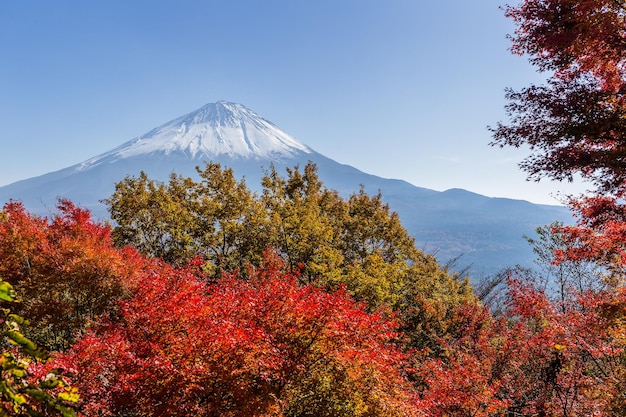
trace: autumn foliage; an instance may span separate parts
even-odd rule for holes
[[[497,280],[504,288],[497,311],[481,303],[466,280],[440,267],[434,258],[421,252],[379,194],[371,197],[362,190],[345,199],[322,185],[312,164],[287,170],[286,178],[270,168],[257,195],[230,171],[213,162],[198,170],[199,180],[172,175],[168,183],[153,181],[144,174],[121,181],[108,202],[115,227],[94,221],[86,210],[61,200],[56,214],[46,217],[30,215],[19,202],[9,202],[0,213],[0,294],[2,335],[0,363],[0,415],[169,416],[282,416],[565,417],[626,415],[626,167],[626,4],[619,0],[526,0],[504,10],[516,22],[512,51],[527,55],[540,70],[552,73],[546,84],[507,93],[510,121],[493,129],[495,146],[528,146],[532,154],[521,164],[532,179],[588,179],[595,187],[586,197],[571,197],[568,203],[578,217],[577,225],[552,224],[539,230],[539,239],[530,239],[543,263],[560,274],[554,286],[518,269]]]
[[[0,276],[14,287],[22,302],[15,307],[15,311],[27,319],[38,323],[37,327],[26,331],[38,344],[53,350],[66,349],[91,320],[114,306],[114,301],[124,295],[135,267],[130,260],[135,254],[132,250],[118,250],[113,247],[110,228],[92,220],[89,212],[66,201],[60,201],[58,208],[58,213],[50,218],[36,216],[29,214],[19,202],[9,202],[0,214]]]
[[[34,363],[20,372],[34,381],[62,368],[80,390],[80,412],[86,415],[304,415],[353,416],[422,415],[415,405],[418,397],[412,378],[413,350],[416,345],[435,350],[436,339],[447,331],[444,323],[459,300],[472,298],[468,286],[439,268],[433,260],[417,251],[397,220],[380,201],[361,192],[347,202],[311,183],[316,191],[302,189],[312,177],[302,178],[296,170],[293,177],[274,191],[290,188],[291,197],[272,198],[275,210],[286,219],[296,213],[309,221],[275,232],[284,235],[289,230],[291,242],[286,248],[273,240],[263,240],[271,249],[244,263],[222,264],[218,275],[200,245],[195,256],[168,263],[142,256],[129,247],[115,248],[110,227],[92,220],[87,211],[61,200],[57,213],[48,218],[29,214],[18,202],[7,203],[0,217],[0,272],[17,289],[21,302],[14,307],[33,324],[23,331],[43,346],[58,351],[52,364]],[[330,231],[340,224],[349,240],[342,243],[348,264],[332,266],[331,259],[308,254],[307,237],[318,233],[319,222]],[[347,274],[352,292],[342,282],[330,277]],[[238,245],[220,253],[226,255],[246,247],[240,238]],[[234,231],[225,222],[216,232]],[[367,303],[356,302],[350,293],[356,294]],[[325,215],[314,208],[327,204]],[[393,287],[384,282],[394,275]]]
[[[117,249],[112,245],[111,228],[93,221],[85,211],[63,201],[58,214],[50,219],[29,215],[18,203],[10,203],[2,213],[3,274],[13,279],[23,298],[22,311],[30,314],[34,336],[49,341],[51,324],[64,330],[52,339],[60,346],[53,362],[34,364],[24,374],[34,381],[59,368],[80,392],[79,408],[81,415],[151,415],[394,416],[495,416],[499,415],[610,416],[625,410],[623,352],[626,340],[623,324],[626,295],[619,286],[606,286],[601,290],[570,287],[557,299],[530,283],[509,277],[508,304],[498,317],[472,297],[445,298],[444,291],[457,291],[457,287],[445,287],[449,279],[442,270],[421,268],[412,290],[396,294],[403,303],[374,309],[354,300],[343,285],[331,289],[306,279],[275,250],[265,250],[259,264],[224,271],[217,277],[207,269],[204,256],[198,256],[179,266],[143,257],[128,248]],[[65,317],[37,316],[36,302],[60,302],[73,308]],[[575,256],[573,245],[567,251],[554,253],[556,263]],[[75,278],[74,288],[62,276]],[[117,291],[106,293],[112,282]]]
[[[512,51],[521,55],[526,54],[541,71],[552,72],[546,84],[507,93],[510,122],[493,129],[495,146],[530,147],[531,155],[520,164],[532,179],[548,178],[571,181],[577,178],[588,180],[593,186],[586,196],[568,198],[567,202],[579,219],[574,226],[554,225],[551,230],[565,244],[553,252],[553,265],[582,262],[596,264],[602,285],[586,289],[563,288],[558,301],[534,289],[515,284],[513,294],[512,318],[519,320],[515,326],[527,325],[518,330],[528,346],[554,346],[551,353],[536,348],[527,353],[543,359],[543,383],[535,385],[544,393],[528,404],[528,412],[540,415],[623,415],[626,410],[624,398],[624,265],[626,172],[626,5],[623,1],[603,0],[527,0],[506,8],[506,13],[516,24]],[[551,357],[553,366],[546,368],[544,363]]]
[[[10,275],[17,265],[29,265],[40,283],[22,296],[47,300],[45,291],[69,292],[68,284],[56,276],[62,272],[40,266],[41,259],[56,259],[59,271],[91,271],[94,287],[114,276],[122,292],[110,295],[106,305],[93,310],[101,302],[98,296],[74,305],[81,324],[64,343],[72,348],[54,355],[54,362],[33,364],[24,375],[34,381],[59,368],[80,392],[79,408],[81,415],[116,415],[347,416],[495,416],[499,415],[610,416],[626,409],[623,394],[625,385],[623,355],[626,339],[623,322],[626,294],[618,287],[587,291],[570,289],[566,297],[554,298],[530,283],[510,278],[507,309],[497,317],[473,298],[445,306],[445,297],[427,289],[401,294],[412,303],[410,309],[381,307],[374,311],[351,297],[342,285],[330,291],[314,282],[304,284],[301,276],[275,251],[265,251],[259,265],[225,271],[217,278],[205,270],[204,257],[196,257],[182,267],[142,257],[130,249],[114,249],[111,240],[111,229],[90,219],[86,212],[66,202],[59,207],[60,214],[50,219],[28,215],[19,204],[11,203],[3,213],[3,237],[22,244],[6,245],[2,272]],[[422,271],[422,282],[443,290],[441,270]],[[33,333],[44,339],[51,320],[32,315]],[[103,252],[101,257],[90,255],[93,247]],[[57,317],[58,326],[68,326],[63,317]]]
[[[619,192],[626,177],[624,166],[626,123],[626,7],[623,1],[606,0],[528,0],[517,6],[508,6],[505,13],[516,22],[516,31],[512,37],[514,53],[526,54],[540,70],[554,72],[545,85],[531,86],[519,91],[509,90],[507,110],[511,118],[509,124],[499,124],[494,130],[494,146],[529,146],[532,153],[521,165],[531,178],[538,180],[543,177],[572,180],[578,176],[593,182],[600,192]]]
[[[405,357],[396,344],[397,324],[385,313],[368,314],[342,290],[330,293],[311,285],[299,286],[295,275],[284,272],[283,262],[268,254],[263,267],[251,272],[244,281],[236,274],[230,274],[214,284],[208,285],[189,272],[162,265],[143,274],[133,298],[122,303],[115,320],[106,320],[87,334],[59,361],[82,371],[78,384],[81,389],[85,415],[118,415],[122,413],[150,416],[205,415],[239,416],[286,415],[349,416],[372,415],[412,415],[412,391],[404,375]]]
[[[417,373],[423,386],[419,405],[431,415],[478,416],[512,415],[533,416],[618,416],[624,409],[623,353],[622,324],[614,318],[622,313],[623,295],[605,292],[573,294],[566,302],[556,301],[527,283],[511,278],[509,310],[499,318],[492,317],[487,310],[477,305],[460,307],[451,337],[443,342],[444,353],[438,357],[423,358],[419,361]]]
[[[435,338],[445,333],[445,323],[454,306],[474,298],[468,282],[441,268],[434,257],[419,250],[397,215],[384,203],[380,194],[371,196],[361,190],[346,198],[324,187],[313,164],[288,169],[285,177],[272,168],[263,179],[261,194],[253,194],[242,181],[237,181],[232,170],[210,162],[203,169],[197,168],[200,180],[172,175],[167,183],[152,180],[142,173],[139,177],[128,177],[116,185],[116,191],[107,201],[116,224],[113,230],[114,239],[118,246],[131,245],[148,257],[161,258],[174,265],[184,264],[192,259],[201,259],[207,280],[219,278],[222,273],[237,268],[245,274],[248,265],[260,266],[265,249],[271,248],[282,258],[288,271],[297,272],[299,284],[313,284],[331,291],[342,287],[358,301],[364,302],[369,312],[385,306],[399,312],[410,346],[436,348]]]

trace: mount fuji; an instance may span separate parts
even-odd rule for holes
[[[551,223],[556,220],[568,221],[572,218],[565,208],[558,206],[536,205],[525,201],[488,197],[458,189],[441,192],[415,186],[402,180],[386,179],[365,173],[353,167],[341,164],[315,151],[241,104],[220,101],[206,105],[195,111],[179,117],[127,142],[112,150],[67,168],[0,187],[0,205],[11,199],[20,200],[34,214],[49,214],[59,197],[67,198],[93,212],[96,217],[106,219],[107,213],[101,200],[111,196],[115,183],[130,175],[137,175],[143,170],[151,178],[165,181],[172,172],[187,176],[196,176],[195,167],[209,161],[218,162],[233,169],[236,175],[244,178],[251,189],[258,189],[264,172],[272,163],[280,174],[286,167],[303,166],[310,161],[317,165],[320,178],[328,188],[335,189],[346,197],[363,186],[370,195],[381,190],[384,200],[398,213],[404,225],[424,250],[435,254],[442,263],[460,256],[459,265],[470,266],[474,275],[493,273],[501,268],[517,265],[531,266],[533,254],[522,235],[532,235],[536,227]]]

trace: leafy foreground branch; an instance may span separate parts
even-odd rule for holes
[[[0,310],[0,321],[2,321],[2,336],[8,344],[0,357],[0,416],[54,416],[73,417],[77,415],[75,410],[78,399],[77,389],[67,385],[60,373],[54,370],[42,376],[40,372],[43,367],[42,363],[48,359],[49,355],[21,333],[19,325],[29,325],[21,316],[11,313],[11,308],[3,306]],[[11,285],[4,281],[0,280],[0,299],[3,304],[16,302],[15,293]]]

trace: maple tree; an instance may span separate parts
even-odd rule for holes
[[[517,92],[509,90],[507,111],[511,119],[508,125],[500,124],[495,128],[493,146],[528,146],[533,153],[520,164],[532,179],[549,178],[572,181],[578,175],[595,186],[586,197],[569,197],[568,204],[579,218],[575,226],[552,225],[548,232],[560,240],[548,255],[553,268],[591,263],[600,267],[595,275],[598,282],[576,290],[576,284],[583,283],[581,275],[563,281],[560,301],[549,300],[531,288],[516,292],[516,297],[527,301],[515,306],[522,323],[536,324],[534,331],[523,336],[531,347],[536,342],[554,343],[563,349],[551,355],[560,362],[551,385],[542,384],[543,393],[528,405],[531,411],[564,415],[621,415],[624,410],[624,319],[626,312],[623,308],[625,207],[622,200],[626,193],[626,96],[626,3],[620,0],[528,0],[506,8],[506,15],[514,20],[513,53],[528,54],[541,71],[553,71],[546,85],[529,87]],[[548,356],[536,347],[532,354]]]
[[[165,264],[158,265],[142,274],[134,297],[123,302],[116,317],[105,320],[91,330],[67,353],[58,358],[54,366],[62,366],[78,375],[77,384],[81,391],[82,411],[85,415],[118,415],[173,416],[177,415],[270,416],[405,416],[416,415],[411,387],[404,375],[405,357],[396,345],[397,325],[388,313],[368,313],[342,290],[330,293],[312,285],[298,286],[297,276],[284,272],[284,261],[267,253],[262,268],[248,270],[248,279],[242,280],[235,274],[227,274],[214,284],[209,284],[186,269],[175,269]]]
[[[507,97],[510,102],[506,108],[511,118],[509,125],[499,124],[494,130],[494,145],[519,147],[527,144],[533,152],[521,165],[535,180],[545,176],[560,180],[572,180],[576,174],[592,181],[599,192],[621,194],[626,176],[624,165],[626,154],[626,32],[626,4],[620,0],[525,0],[518,6],[508,6],[505,13],[516,22],[516,30],[513,39],[513,52],[530,55],[531,62],[544,71],[554,71],[546,85],[529,87],[517,92],[508,89]]]
[[[569,261],[590,261],[595,262],[605,267],[608,274],[605,278],[607,282],[615,285],[623,283],[624,269],[626,265],[625,241],[626,221],[626,206],[615,197],[611,196],[589,196],[577,198],[570,198],[570,205],[578,216],[578,223],[574,226],[565,226],[558,229],[565,237],[567,246],[555,252],[557,263]]]
[[[461,306],[457,309],[453,326],[456,330],[445,340],[440,340],[442,350],[435,355],[430,352],[417,351],[415,361],[416,372],[414,376],[420,393],[418,407],[426,411],[428,416],[447,415],[480,417],[494,415],[506,409],[507,401],[496,397],[500,384],[497,373],[499,367],[498,362],[503,362],[502,347],[508,331],[501,321],[494,321],[486,308],[474,303]]]
[[[114,301],[124,295],[130,283],[130,277],[137,266],[133,266],[134,252],[129,249],[121,251],[114,248],[109,227],[93,221],[88,211],[77,207],[69,201],[59,201],[58,213],[50,218],[30,215],[19,202],[8,202],[0,214],[0,275],[15,288],[18,296],[23,301],[14,307],[16,312],[37,325],[25,329],[26,334],[38,344],[50,350],[62,350],[70,346],[77,336],[92,319],[114,306]]]
[[[418,357],[416,375],[421,391],[419,405],[431,415],[478,416],[508,415],[523,416],[613,416],[621,401],[623,384],[620,380],[622,355],[615,333],[620,327],[607,317],[607,299],[613,299],[608,292],[588,291],[572,295],[563,301],[551,299],[531,284],[513,278],[509,283],[511,297],[508,310],[497,319],[492,317],[487,309],[476,304],[460,306],[450,326],[447,338],[441,341],[443,348],[441,354]]]
[[[612,416],[609,403],[615,387],[614,382],[618,373],[621,350],[616,348],[611,331],[613,323],[605,317],[603,305],[610,293],[606,291],[595,291],[575,292],[568,298],[556,301],[550,300],[545,293],[519,281],[512,282],[513,301],[509,316],[517,319],[511,329],[511,345],[509,354],[521,359],[513,379],[508,383],[507,391],[513,394],[510,408],[529,414],[569,416],[602,415]]]
[[[624,285],[626,281],[626,247],[625,243],[626,220],[624,216],[625,205],[614,196],[589,196],[570,199],[570,205],[580,218],[575,226],[560,227],[557,231],[565,237],[566,247],[555,251],[555,265],[567,262],[593,262],[603,267],[602,283],[608,289],[601,293],[602,298],[597,307],[598,313],[607,323],[608,331],[613,339],[612,348],[619,353],[617,362],[612,374],[613,378],[612,383],[602,387],[606,392],[605,397],[610,400],[609,409],[616,415],[622,415],[626,410],[626,398],[623,393],[626,387],[626,373],[624,348],[626,348],[626,312],[625,305],[626,289]]]

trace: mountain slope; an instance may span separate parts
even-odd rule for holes
[[[106,218],[107,214],[101,200],[111,195],[115,184],[127,175],[137,175],[144,170],[153,179],[166,180],[172,172],[194,177],[196,166],[208,161],[215,161],[232,168],[239,177],[244,177],[250,189],[259,189],[263,172],[273,164],[280,173],[285,167],[302,166],[311,161],[317,164],[320,178],[328,188],[336,189],[345,196],[357,191],[361,185],[371,194],[381,191],[386,202],[399,213],[405,227],[415,236],[418,245],[427,251],[436,253],[442,263],[462,254],[459,266],[471,265],[475,274],[492,273],[500,268],[520,263],[529,266],[533,256],[522,235],[532,235],[535,228],[553,221],[570,219],[567,210],[561,207],[536,205],[524,201],[492,198],[457,189],[440,192],[414,186],[404,181],[380,178],[339,163],[318,153],[250,110],[237,103],[219,102],[206,105],[195,111],[164,124],[110,151],[68,168],[0,187],[0,204],[11,198],[22,200],[28,209],[38,214],[48,214],[58,197],[68,198],[92,210],[97,217]]]
[[[277,160],[288,159],[313,152],[309,148],[271,123],[238,103],[219,102],[208,104],[197,110],[173,120],[104,154],[91,159],[80,165],[80,169],[88,169],[95,165],[138,156],[152,155],[179,156],[191,159],[208,159],[223,156],[235,159]]]

